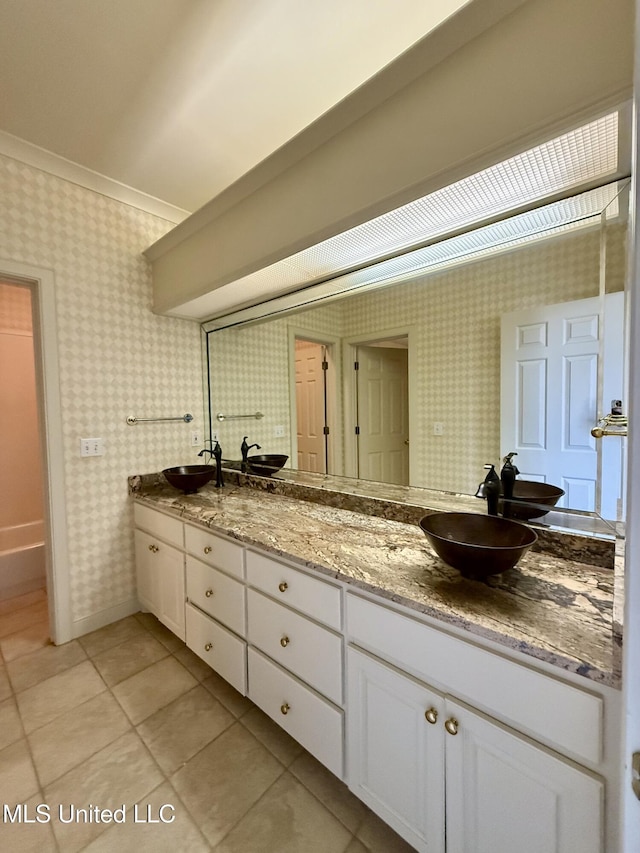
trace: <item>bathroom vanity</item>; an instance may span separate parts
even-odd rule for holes
[[[619,638],[614,618],[614,570],[543,553],[528,553],[514,570],[481,582],[465,579],[434,556],[418,526],[268,492],[268,483],[207,487],[186,497],[152,478],[132,478],[139,600],[217,672],[279,724],[417,850],[445,853],[491,850],[500,853],[600,853],[617,848],[619,735]]]

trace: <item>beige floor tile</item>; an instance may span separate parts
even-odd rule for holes
[[[216,845],[247,812],[284,771],[282,765],[245,729],[237,722],[224,732],[171,777],[172,784],[210,844]]]
[[[14,660],[24,655],[29,654],[51,644],[49,625],[48,619],[32,625],[19,632],[9,635],[0,639],[0,650],[6,662]]]
[[[349,790],[346,785],[309,754],[304,752],[293,763],[290,767],[290,772],[324,804],[347,828],[354,835],[369,813],[368,808],[356,797]]]
[[[195,678],[173,657],[167,657],[114,686],[113,692],[132,722],[136,725],[148,717],[197,685]]]
[[[125,812],[125,821],[121,824],[115,824],[85,849],[85,853],[112,853],[116,850],[120,853],[208,853],[210,847],[199,831],[169,783],[165,783],[140,802],[135,813],[132,807]],[[143,822],[149,818],[159,821],[159,823]]]
[[[48,645],[7,664],[7,669],[14,691],[19,692],[68,669],[86,659],[86,653],[77,641],[73,641],[60,646]]]
[[[128,807],[141,800],[164,781],[155,763],[134,731],[126,734],[56,781],[44,787],[45,801],[50,804],[62,804],[65,820],[70,817],[70,807],[85,808],[90,805],[98,806],[102,809],[115,809],[124,806]],[[64,823],[56,819],[52,824],[59,845],[65,853],[80,850],[109,827],[105,823]]]
[[[53,813],[49,810],[49,822],[40,822],[46,820],[48,814],[44,811],[38,813],[35,809],[43,804],[41,795],[36,796],[19,805],[26,807],[21,813],[22,821],[16,820],[12,823],[5,821],[0,831],[0,842],[3,850],[19,853],[55,853],[58,849],[55,841],[51,824],[53,820]],[[36,822],[30,824],[23,819],[25,817]],[[11,805],[12,809],[16,805],[12,801]],[[14,809],[11,815],[17,815]]]
[[[0,615],[11,613],[21,609],[43,601],[47,602],[47,594],[45,589],[38,589],[12,598],[0,600]]]
[[[353,838],[346,849],[344,853],[368,853],[368,848],[366,848],[362,842],[356,838]]]
[[[138,732],[164,772],[170,774],[180,767],[233,723],[235,719],[209,692],[199,685],[149,717],[137,727]]]
[[[39,785],[29,751],[26,739],[22,739],[0,750],[0,804],[11,804],[23,802],[34,795],[39,791]]]
[[[29,733],[51,721],[105,690],[106,686],[93,666],[91,662],[87,660],[29,688],[16,696],[25,729]]]
[[[142,634],[98,654],[93,659],[94,664],[107,684],[112,686],[139,672],[148,666],[168,656],[169,651],[148,632]]]
[[[357,833],[357,837],[371,853],[413,853],[414,848],[405,841],[386,824],[370,811]]]
[[[253,706],[241,718],[242,724],[265,746],[270,750],[281,763],[288,767],[295,759],[303,753],[303,748],[286,732],[257,707]]]
[[[12,691],[11,686],[7,672],[5,667],[0,661],[0,701],[4,700],[12,695]]]
[[[139,612],[135,614],[136,620],[149,631],[153,634],[156,639],[164,645],[167,649],[173,653],[185,648],[185,643],[181,640],[152,614]]]
[[[93,657],[114,646],[144,634],[144,629],[133,615],[117,622],[113,623],[79,638],[79,641],[89,656]]]
[[[0,637],[5,637],[10,634],[18,632],[25,628],[43,621],[48,620],[48,605],[46,600],[39,601],[15,611],[0,615]]]
[[[219,675],[211,670],[211,675],[202,682],[203,686],[237,718],[241,717],[250,709],[254,706],[252,702],[241,694]]]
[[[223,840],[216,849],[217,853],[264,853],[269,850],[285,853],[343,853],[352,838],[351,834],[308,790],[289,774],[285,772]]]
[[[24,736],[21,720],[14,699],[11,697],[3,701],[0,701],[0,749],[18,740]]]
[[[103,692],[79,706],[60,716],[50,723],[38,729],[28,736],[35,764],[41,783],[45,785],[58,778],[118,738],[131,728],[129,721],[117,702],[109,692]]]

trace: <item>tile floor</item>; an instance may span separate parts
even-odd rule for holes
[[[151,615],[139,613],[58,648],[49,643],[46,594],[43,590],[0,603],[0,810],[0,851],[60,851],[186,853],[213,851],[220,853],[403,853],[412,849],[364,806],[343,785],[247,699],[236,692]],[[111,824],[99,818],[105,808],[115,812]]]

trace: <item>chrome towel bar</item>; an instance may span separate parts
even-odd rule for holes
[[[253,414],[241,415],[226,415],[222,413],[217,413],[216,417],[218,421],[222,422],[226,420],[249,419],[261,419],[265,416],[262,412],[257,412]]]
[[[139,418],[131,415],[127,417],[126,421],[128,425],[134,425],[138,423],[153,423],[157,422],[180,421],[190,423],[193,419],[193,414],[187,413],[178,417],[152,418]]]

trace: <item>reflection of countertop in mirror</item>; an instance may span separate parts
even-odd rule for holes
[[[514,569],[481,582],[466,579],[435,556],[417,525],[396,521],[228,483],[221,491],[208,484],[196,494],[186,496],[152,477],[130,478],[130,491],[142,502],[264,550],[445,623],[595,681],[619,687],[621,640],[614,623],[614,571],[591,564],[529,551]]]

